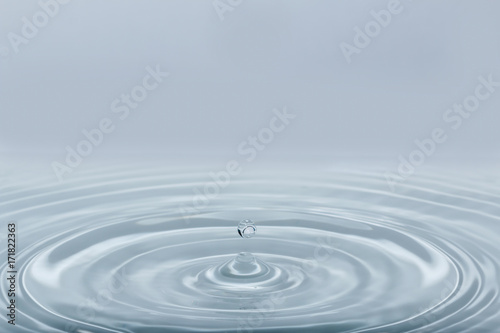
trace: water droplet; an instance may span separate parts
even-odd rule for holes
[[[254,236],[256,231],[256,227],[253,221],[249,220],[250,219],[246,219],[239,222],[238,227],[238,233],[241,237],[246,238],[250,238]]]

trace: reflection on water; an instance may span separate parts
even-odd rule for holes
[[[500,191],[496,177],[487,182],[448,176],[445,172],[417,177],[402,185],[397,193],[390,192],[379,172],[326,172],[322,174],[262,175],[234,180],[204,205],[193,206],[193,188],[206,182],[206,173],[141,172],[101,172],[61,184],[39,182],[1,190],[0,219],[19,221],[19,316],[17,330],[29,332],[177,332],[196,331],[251,332],[422,332],[491,332],[500,326],[499,285]],[[243,218],[258,221],[258,236],[244,241],[235,234],[235,222]],[[242,237],[252,236],[255,230],[250,222],[238,229]]]

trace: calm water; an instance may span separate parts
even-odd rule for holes
[[[389,189],[381,172],[336,171],[312,174],[296,173],[241,176],[208,197],[198,194],[211,179],[207,174],[157,171],[116,171],[108,170],[74,177],[62,184],[31,180],[19,185],[4,185],[1,192],[0,211],[2,224],[15,219],[18,225],[18,312],[16,329],[11,331],[44,332],[337,332],[495,332],[500,325],[499,275],[500,241],[500,177],[479,177],[475,175],[451,175],[444,170],[412,177],[393,193]],[[252,219],[257,229],[252,238],[240,237],[236,226],[243,219]],[[2,298],[6,300],[6,285],[2,283]]]

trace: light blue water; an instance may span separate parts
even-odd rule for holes
[[[15,331],[30,332],[338,332],[495,332],[500,325],[499,279],[500,237],[500,177],[452,176],[445,171],[415,176],[399,186],[396,193],[390,191],[381,172],[343,171],[309,175],[303,173],[273,174],[238,178],[209,198],[194,198],[193,188],[202,188],[210,179],[206,173],[180,173],[141,170],[92,172],[61,184],[30,181],[20,185],[4,185],[0,195],[0,221],[17,220],[19,248],[17,259],[19,267],[18,324]],[[249,240],[238,235],[237,222],[250,218],[259,229]],[[2,284],[1,297],[6,300],[6,285]]]

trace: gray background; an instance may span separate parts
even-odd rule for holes
[[[116,124],[116,128],[86,160],[95,161],[129,155],[142,158],[159,157],[179,162],[190,159],[218,159],[222,162],[235,155],[238,144],[268,124],[272,109],[286,107],[298,117],[259,156],[260,162],[285,159],[304,161],[317,159],[330,164],[342,159],[378,156],[397,166],[399,154],[408,155],[415,147],[413,140],[428,137],[433,128],[447,126],[442,119],[444,111],[473,92],[479,75],[492,74],[500,82],[500,1],[401,1],[402,11],[348,64],[339,46],[342,42],[353,43],[355,26],[362,27],[373,19],[369,11],[387,8],[388,1],[244,1],[220,19],[211,1],[129,1],[74,0],[60,7],[59,12],[16,54],[8,41],[9,32],[21,33],[23,17],[31,18],[41,8],[37,1],[1,0],[0,5],[0,41],[2,56],[0,60],[0,151],[3,161],[23,156],[43,161],[50,171],[50,160],[64,160],[66,145],[74,147],[83,137],[80,131],[96,127],[100,119],[111,115],[110,102],[142,81],[147,66],[159,65],[171,74],[126,120]],[[429,160],[457,159],[499,161],[500,89],[454,132]]]

